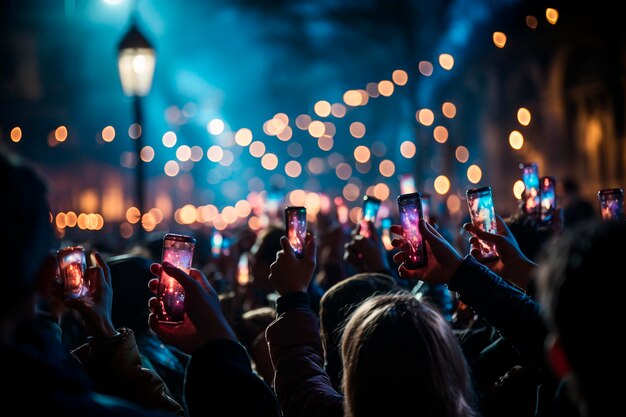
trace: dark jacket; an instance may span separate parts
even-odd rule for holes
[[[240,416],[259,417],[280,417],[281,415],[277,399],[270,387],[253,372],[250,360],[244,347],[239,343],[228,340],[217,339],[207,343],[195,352],[192,356],[187,369],[185,384],[185,399],[188,412],[191,417],[199,416],[224,417]]]
[[[279,298],[277,305],[278,318],[267,328],[266,336],[275,373],[274,387],[285,417],[336,417],[343,416],[343,397],[333,389],[330,379],[324,370],[323,352],[317,316],[310,310],[307,293],[292,293]]]
[[[30,415],[44,411],[48,415],[77,416],[160,416],[171,415],[154,410],[147,410],[116,397],[112,397],[96,393],[94,383],[75,360],[65,355],[61,345],[51,332],[43,331],[38,325],[23,325],[18,332],[16,339],[13,344],[0,346],[0,372],[5,382],[0,393],[0,400],[5,404],[11,404],[18,409],[20,415]]]
[[[544,341],[548,334],[548,330],[541,316],[539,304],[524,293],[511,285],[494,273],[487,267],[468,255],[461,264],[449,282],[447,287],[452,291],[457,292],[460,300],[472,308],[483,318],[499,331],[523,356],[537,366],[544,370],[548,369],[545,359],[544,348]]]

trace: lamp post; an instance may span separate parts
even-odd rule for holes
[[[118,46],[118,68],[124,94],[133,98],[134,123],[138,124],[137,136],[134,140],[134,145],[137,161],[135,172],[135,200],[141,216],[145,213],[145,201],[144,168],[140,153],[143,147],[143,135],[144,131],[141,98],[147,95],[150,91],[152,83],[156,60],[155,51],[151,44],[141,33],[138,29],[136,19],[132,19],[130,28],[121,40]],[[137,236],[139,241],[143,240],[144,232],[143,227],[140,223]]]

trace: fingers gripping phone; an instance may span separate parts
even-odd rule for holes
[[[362,221],[360,227],[359,234],[365,237],[369,237],[370,235],[369,227],[367,222],[370,221],[375,224],[377,215],[381,205],[381,200],[371,196],[365,195],[363,199],[363,214]]]
[[[403,249],[406,257],[404,263],[407,268],[414,269],[426,265],[427,261],[425,245],[419,229],[419,220],[423,217],[422,210],[421,194],[418,191],[413,193],[403,194],[398,197],[397,201],[402,229]]]
[[[158,321],[170,323],[178,323],[183,321],[184,313],[184,301],[185,295],[183,287],[173,278],[163,271],[162,272],[159,281],[157,296],[159,307],[157,313]],[[162,263],[168,262],[189,274],[192,263],[196,239],[191,236],[172,234],[165,234],[163,241]]]
[[[491,233],[497,233],[497,224],[493,202],[492,191],[490,187],[474,188],[466,191],[466,195],[472,224],[477,228],[483,231]],[[480,240],[481,250],[484,261],[493,260],[499,258],[494,244]]]
[[[304,248],[306,236],[307,224],[306,208],[299,206],[290,206],[285,209],[285,215],[286,235],[290,243],[294,250],[296,257],[301,258],[304,256]]]

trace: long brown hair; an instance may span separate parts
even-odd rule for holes
[[[346,326],[342,339],[342,354],[344,363],[343,376],[346,415],[352,417],[373,417],[411,414],[409,410],[416,410],[413,414],[426,417],[457,417],[476,416],[473,406],[473,397],[467,364],[460,347],[449,326],[438,312],[409,294],[388,294],[373,297],[364,302],[352,315]]]

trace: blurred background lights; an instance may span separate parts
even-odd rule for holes
[[[314,108],[315,113],[320,117],[326,117],[330,115],[331,111],[331,106],[329,102],[324,100],[322,100],[315,103]]]
[[[356,138],[361,138],[365,135],[366,131],[366,129],[365,125],[361,122],[356,121],[356,122],[351,123],[349,129],[351,135]]]
[[[398,69],[392,72],[392,79],[395,84],[401,86],[405,86],[408,81],[408,76],[407,72],[403,70]]]
[[[522,180],[518,180],[514,183],[513,188],[513,193],[516,199],[520,200],[522,197],[524,190],[525,190],[525,186]]]
[[[235,137],[235,141],[238,145],[243,146],[247,146],[252,142],[253,136],[251,130],[247,128],[241,128],[236,132]]]
[[[470,165],[467,170],[467,177],[470,182],[474,184],[478,183],[481,179],[482,177],[482,172],[481,168],[477,165]]]
[[[444,175],[440,175],[435,179],[434,184],[435,191],[439,194],[444,195],[449,191],[450,187],[450,182],[448,178]]]
[[[166,162],[164,166],[164,171],[167,176],[173,177],[177,175],[179,173],[180,167],[177,161],[169,160],[171,161]]]
[[[451,194],[446,200],[446,205],[449,211],[453,214],[454,214],[460,211],[461,205],[461,200],[457,195],[453,194]]]
[[[262,167],[267,170],[273,170],[277,167],[278,163],[278,159],[276,155],[272,153],[268,153],[262,156],[261,163]]]
[[[559,16],[559,14],[557,10],[553,8],[547,8],[546,11],[546,18],[549,23],[553,25],[557,23]]]
[[[434,128],[433,135],[434,139],[439,143],[445,143],[448,139],[448,130],[443,126],[437,126]]]
[[[107,126],[101,131],[102,139],[106,142],[111,142],[114,140],[116,132],[113,126]]]
[[[535,16],[529,15],[527,15],[525,20],[528,27],[532,29],[536,29],[538,25],[538,20]]]
[[[506,44],[507,40],[507,39],[506,35],[502,32],[494,32],[493,35],[493,41],[496,47],[500,48],[504,48]]]
[[[154,158],[155,154],[154,149],[150,146],[145,146],[141,149],[140,154],[141,160],[144,162],[151,162]]]
[[[444,102],[442,105],[442,114],[447,118],[451,119],[455,117],[456,115],[457,110],[455,105],[451,102]]]
[[[187,161],[190,159],[191,155],[191,149],[189,146],[185,145],[181,145],[176,151],[176,156],[179,161]]]
[[[408,141],[403,141],[400,146],[400,151],[402,156],[406,158],[411,158],[414,156],[416,152],[416,148],[415,144],[411,141],[406,140]]]
[[[285,168],[285,173],[290,177],[294,178],[298,177],[301,173],[302,169],[300,163],[297,161],[293,160],[286,163]]]
[[[458,162],[464,163],[468,161],[469,157],[469,152],[467,148],[463,146],[458,146],[455,151],[455,156]]]
[[[420,61],[418,65],[418,69],[421,74],[425,76],[431,76],[433,72],[433,65],[431,62],[427,61]]]
[[[418,122],[419,122],[425,126],[430,126],[433,124],[434,120],[434,114],[431,109],[423,108],[425,109],[418,110],[416,114],[416,118]]]
[[[255,141],[250,144],[249,151],[252,156],[258,158],[262,156],[265,152],[265,145],[263,142],[259,141]]]
[[[317,121],[312,121],[308,126],[308,131],[311,136],[316,138],[320,138],[325,132],[325,126],[323,122],[319,121],[315,120]]]
[[[343,101],[344,101],[346,105],[353,107],[359,106],[361,103],[362,98],[360,93],[356,90],[349,90],[344,93],[343,97]]]
[[[386,177],[392,177],[395,172],[395,164],[390,160],[383,160],[379,165],[379,170],[380,174]]]
[[[452,55],[445,53],[439,55],[439,63],[442,68],[446,70],[450,70],[453,68],[454,64],[454,59]]]
[[[331,107],[331,112],[333,116],[337,118],[341,118],[345,116],[346,112],[346,108],[343,104],[339,103],[333,103]]]
[[[162,137],[162,142],[164,146],[170,148],[176,145],[177,138],[175,133],[171,131],[167,131]]]
[[[394,91],[394,85],[391,81],[387,80],[383,80],[378,83],[378,89],[379,93],[383,96],[388,97],[392,95]]]
[[[529,110],[523,107],[519,108],[517,114],[517,118],[519,123],[524,126],[528,126],[530,124],[531,118],[531,114]]]
[[[214,135],[218,135],[220,134],[224,131],[225,125],[223,121],[220,119],[217,118],[210,120],[207,125],[207,130],[210,134]]]
[[[370,150],[367,146],[360,145],[355,148],[354,153],[354,157],[357,162],[363,163],[367,162],[370,158],[371,154]]]
[[[524,143],[524,138],[520,131],[515,130],[510,133],[509,138],[509,143],[512,148],[517,150],[521,149]]]
[[[222,148],[221,147],[217,145],[212,145],[207,151],[207,157],[210,161],[215,162],[219,162],[222,158],[224,153]]]
[[[58,142],[63,142],[67,139],[68,135],[68,131],[66,127],[64,126],[60,126],[55,129],[55,130],[54,134],[55,138]]]
[[[17,143],[18,142],[22,139],[22,131],[20,127],[15,127],[11,129],[10,133],[10,137],[12,141]]]

